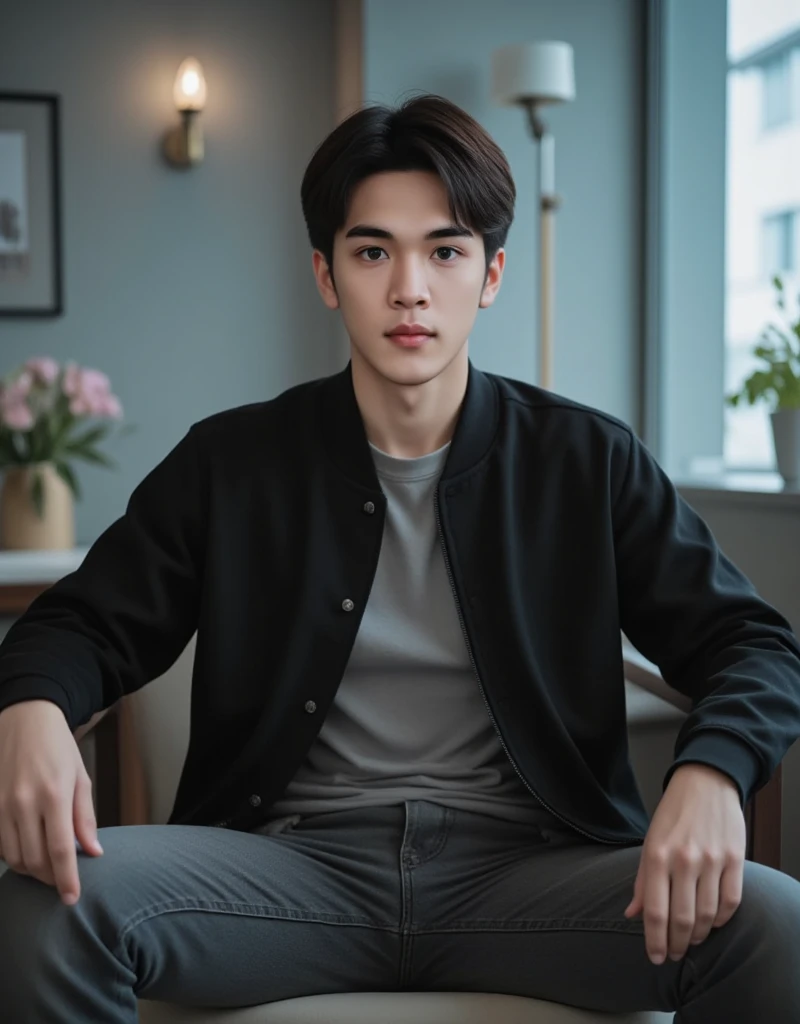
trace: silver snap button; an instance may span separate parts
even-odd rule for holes
[[[257,794],[252,794],[249,798],[249,802],[251,806],[256,807],[260,806],[261,802],[261,797]]]
[[[304,707],[306,712],[310,714],[314,713],[317,708],[316,702],[310,700],[305,703]]]
[[[347,598],[342,603],[342,607],[345,612],[350,612],[355,608],[354,603],[351,599]]]
[[[363,510],[366,514],[370,515],[374,514],[375,510],[375,506],[372,501],[368,501],[363,505]]]

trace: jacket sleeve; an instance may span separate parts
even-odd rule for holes
[[[94,542],[79,568],[40,595],[10,629],[0,647],[0,711],[18,701],[49,699],[63,710],[72,731],[93,715],[162,673],[175,661],[197,628],[206,502],[195,426],[131,494],[125,513]]]
[[[658,666],[667,684],[692,699],[692,708],[677,736],[674,761],[664,779],[664,789],[679,765],[692,762],[706,764],[727,774],[737,785],[743,806],[753,793],[767,783],[790,746],[800,734],[800,646],[788,622],[756,592],[749,580],[720,550],[707,525],[684,500],[643,444],[629,433],[626,456],[620,456],[613,519],[619,604],[623,631],[642,654]]]

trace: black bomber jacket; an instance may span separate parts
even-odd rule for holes
[[[534,798],[579,831],[606,843],[641,843],[649,823],[628,758],[621,632],[659,668],[668,684],[692,699],[664,786],[679,763],[696,762],[716,767],[737,782],[742,803],[767,782],[800,731],[800,647],[789,626],[720,551],[706,525],[682,499],[645,447],[622,421],[534,387],[470,367],[467,391],[435,500],[437,523],[464,636],[488,713],[516,770]],[[345,670],[377,568],[386,504],[375,471],[348,367],[337,375],[297,386],[272,400],[225,411],[198,422],[132,493],[125,513],[95,541],[80,567],[37,598],[0,644],[0,710],[22,700],[48,698],[62,709],[71,728],[167,671],[196,631],[189,748],[170,821],[251,829],[284,791],[318,734]]]

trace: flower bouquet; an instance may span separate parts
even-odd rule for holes
[[[4,547],[71,547],[74,542],[72,499],[79,499],[81,492],[73,466],[75,459],[111,468],[116,465],[99,447],[122,417],[123,411],[118,397],[112,393],[108,377],[99,371],[68,363],[63,366],[50,357],[36,357],[0,379],[0,467],[5,473],[0,511],[0,543]],[[31,523],[31,511],[39,521]]]

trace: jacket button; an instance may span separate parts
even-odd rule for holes
[[[227,820],[224,820],[213,823],[212,827],[219,828],[226,828],[229,823]]]
[[[249,802],[251,806],[256,807],[260,806],[261,802],[261,797],[257,794],[252,794],[249,798]]]
[[[314,713],[317,709],[317,706],[315,702],[310,700],[305,703],[304,707],[306,712],[310,714]]]
[[[375,506],[372,501],[368,501],[363,505],[363,510],[366,514],[370,515],[374,514],[375,510]]]
[[[342,603],[342,609],[346,612],[350,612],[355,608],[354,603],[351,599],[347,598]]]

